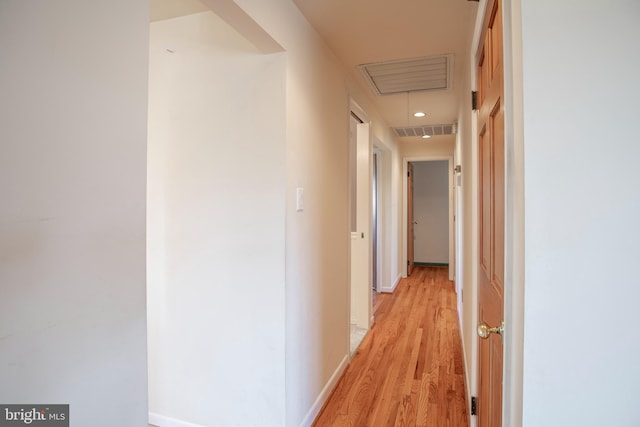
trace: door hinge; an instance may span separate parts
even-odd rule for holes
[[[477,414],[477,397],[473,396],[471,398],[471,414],[472,416],[476,416]]]
[[[474,111],[478,109],[477,102],[477,91],[472,91],[471,95],[472,106],[472,110]]]
[[[408,259],[407,261],[407,266],[411,265],[410,264],[410,262]]]

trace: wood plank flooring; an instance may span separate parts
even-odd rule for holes
[[[457,316],[456,299],[453,282],[449,281],[447,268],[417,267],[409,278],[402,280],[393,294],[379,294],[374,308],[376,321],[370,332],[364,340],[322,411],[313,424],[317,427],[412,426],[467,427],[469,423],[465,394],[464,370]]]

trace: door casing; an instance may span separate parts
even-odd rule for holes
[[[403,159],[403,217],[402,234],[403,238],[402,257],[403,266],[401,270],[404,277],[407,277],[408,243],[408,210],[407,181],[408,165],[410,162],[429,161],[448,161],[448,183],[449,213],[448,217],[449,239],[449,251],[448,255],[449,269],[449,280],[455,280],[455,267],[456,263],[455,254],[455,246],[460,243],[455,241],[459,238],[455,234],[453,216],[455,214],[453,201],[454,197],[453,155],[449,156],[442,156],[436,155],[434,156],[425,156],[407,157]]]

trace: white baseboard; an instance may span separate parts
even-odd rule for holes
[[[206,427],[201,425],[191,423],[150,412],[149,415],[149,423],[156,426],[161,427]]]
[[[387,293],[393,293],[395,289],[399,283],[402,278],[402,274],[401,276],[400,274],[391,286],[383,286],[380,288],[380,292]]]
[[[328,399],[331,393],[337,384],[349,363],[349,356],[347,353],[323,389],[307,414],[301,423],[299,427],[308,427],[312,425],[315,419]]]

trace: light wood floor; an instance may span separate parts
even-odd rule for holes
[[[411,277],[402,280],[393,294],[379,294],[375,309],[375,324],[361,345],[323,410],[314,423],[315,427],[414,426],[455,427],[467,427],[469,423],[465,398],[465,387],[460,335],[457,321],[456,300],[453,282],[448,280],[448,272],[446,268],[417,267]]]

